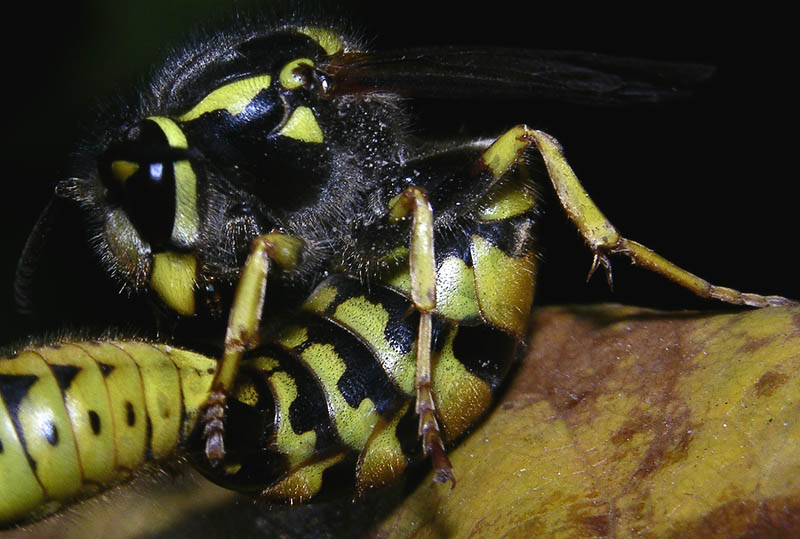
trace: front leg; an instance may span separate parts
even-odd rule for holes
[[[267,279],[272,259],[282,267],[291,269],[297,265],[303,245],[303,241],[295,237],[276,233],[270,233],[255,238],[251,246],[251,251],[240,276],[231,310],[226,332],[223,355],[211,386],[211,392],[202,410],[201,416],[206,457],[211,464],[221,463],[225,456],[224,439],[224,428],[227,397],[232,390],[236,380],[240,363],[244,353],[258,345],[260,324],[266,292]]]
[[[513,128],[501,136],[485,153],[482,160],[495,177],[500,177],[517,163],[528,149],[535,145],[542,156],[550,178],[562,206],[593,252],[594,256],[589,276],[602,264],[611,283],[611,272],[608,254],[622,254],[629,257],[632,262],[653,271],[686,288],[701,297],[719,300],[734,304],[762,307],[795,305],[797,302],[778,296],[763,296],[714,285],[683,269],[641,244],[623,237],[590,198],[567,162],[557,141],[548,134],[521,125]]]

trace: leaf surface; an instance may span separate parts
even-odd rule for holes
[[[383,537],[508,537],[679,536],[800,535],[800,308],[758,309],[731,314],[665,313],[608,305],[582,308],[549,308],[536,311],[529,352],[506,394],[488,420],[450,455],[459,481],[454,489],[426,481],[380,525],[377,534]]]

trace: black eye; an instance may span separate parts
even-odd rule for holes
[[[128,131],[123,141],[111,146],[99,160],[99,170],[101,178],[108,191],[109,202],[122,206],[143,239],[155,247],[167,244],[171,238],[175,215],[176,194],[175,181],[175,162],[181,156],[170,145],[164,133],[155,122],[147,120]]]
[[[124,199],[123,206],[134,224],[142,236],[154,246],[164,245],[169,241],[172,233],[175,211],[175,188],[173,163],[153,162],[143,164],[124,184]]]

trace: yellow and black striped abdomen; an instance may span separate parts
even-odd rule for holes
[[[127,477],[146,462],[170,457],[190,434],[197,420],[197,410],[206,399],[217,362],[197,354],[143,341],[105,341],[65,342],[51,346],[29,347],[14,355],[0,359],[0,512],[0,524],[8,524],[37,518],[56,510],[69,501],[88,496]]]
[[[409,298],[408,269],[401,261],[396,272],[368,286],[355,277],[335,273],[320,283],[307,299],[302,310],[266,344],[250,352],[243,363],[226,430],[226,465],[223,471],[198,462],[199,468],[215,482],[271,500],[300,502],[330,492],[354,489],[358,493],[393,482],[420,453],[417,430],[415,374],[419,317]],[[531,238],[533,203],[492,218],[466,219],[459,228],[460,241],[449,241],[437,255],[437,309],[433,319],[433,393],[444,437],[451,443],[466,432],[490,407],[492,395],[505,377],[524,335],[533,294],[535,259]]]

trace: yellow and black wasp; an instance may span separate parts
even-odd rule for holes
[[[559,200],[595,255],[593,267],[608,266],[608,254],[622,254],[703,296],[754,306],[785,305],[789,301],[714,287],[618,234],[581,187],[553,136],[520,124],[492,137],[429,139],[417,135],[406,99],[518,100],[530,97],[602,104],[650,102],[678,97],[709,74],[705,67],[668,64],[637,64],[604,56],[482,48],[420,48],[372,52],[343,29],[306,18],[280,21],[246,20],[185,45],[162,65],[133,101],[103,110],[28,241],[17,273],[16,294],[22,309],[33,312],[55,300],[78,309],[86,291],[74,292],[48,279],[65,215],[75,215],[99,287],[123,292],[85,300],[96,317],[152,319],[171,343],[156,345],[130,339],[69,340],[22,350],[0,361],[0,471],[0,517],[5,525],[37,517],[121,479],[144,462],[184,452],[211,481],[271,501],[305,501],[342,488],[362,493],[395,480],[415,457],[430,455],[439,480],[456,481],[444,449],[484,414],[524,340],[538,260],[533,230],[539,214],[534,174],[552,183]]]

